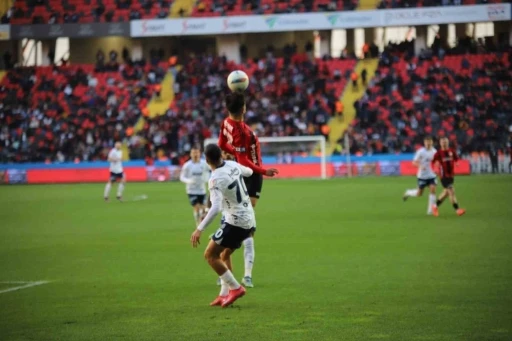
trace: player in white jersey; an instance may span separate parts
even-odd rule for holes
[[[209,305],[214,306],[220,305],[224,307],[231,305],[237,299],[245,295],[245,290],[235,278],[232,273],[231,254],[242,245],[243,241],[249,237],[255,226],[255,215],[243,178],[251,176],[254,171],[233,161],[223,161],[221,150],[216,144],[211,144],[205,147],[206,161],[213,171],[209,182],[210,198],[212,204],[208,214],[193,233],[190,239],[194,248],[199,244],[201,234],[221,210],[224,217],[222,225],[212,237],[205,251],[205,257],[209,264],[221,279],[221,290],[219,296]]]
[[[106,185],[104,192],[104,197],[105,201],[109,200],[110,191],[113,183],[119,181],[117,193],[117,199],[122,202],[122,195],[126,179],[123,171],[122,160],[121,142],[116,142],[114,148],[109,152],[108,156],[108,160],[110,163],[110,176],[109,180]]]
[[[199,225],[205,209],[206,185],[208,181],[210,173],[210,170],[205,161],[201,160],[200,150],[196,147],[192,148],[190,153],[191,159],[184,164],[181,170],[180,181],[186,184],[186,191],[193,209],[196,226]]]
[[[416,153],[413,160],[413,165],[418,168],[417,175],[418,188],[406,190],[403,196],[403,200],[405,201],[410,197],[420,197],[423,193],[424,187],[429,187],[430,193],[427,214],[431,214],[437,208],[436,199],[436,174],[432,167],[432,163],[436,150],[433,146],[433,139],[427,136],[424,140],[424,147],[419,149]]]

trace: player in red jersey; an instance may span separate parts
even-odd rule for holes
[[[226,95],[225,102],[229,115],[221,124],[221,129],[219,135],[218,145],[223,151],[234,156],[237,162],[253,170],[253,176],[244,179],[247,190],[253,207],[255,207],[260,197],[264,175],[271,177],[278,174],[278,170],[273,168],[267,169],[263,168],[259,141],[257,137],[247,124],[244,123],[244,115],[246,111],[245,97],[243,93],[234,92]],[[252,271],[254,259],[254,231],[251,236],[244,240],[244,257],[245,273],[242,282],[246,287],[253,287],[252,278]]]
[[[459,207],[457,199],[455,195],[454,182],[454,174],[455,163],[460,159],[454,149],[449,147],[449,141],[447,137],[442,137],[440,140],[440,149],[435,154],[432,163],[434,168],[439,167],[441,180],[444,189],[437,201],[437,208],[433,212],[434,216],[438,216],[438,208],[448,196],[458,216],[464,215],[465,210]]]

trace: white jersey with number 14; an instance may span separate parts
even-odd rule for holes
[[[231,225],[246,229],[250,229],[256,226],[254,212],[243,178],[253,175],[253,171],[249,168],[232,161],[225,161],[223,165],[217,168],[213,171],[209,182],[210,198],[212,204],[216,202],[221,205],[224,218],[227,223]]]
[[[205,184],[207,183],[209,178],[210,170],[206,162],[202,160],[195,162],[189,160],[183,165],[180,176],[180,180],[187,183],[186,188],[187,194],[194,195],[206,195],[206,188]]]
[[[117,174],[119,174],[123,172],[122,161],[122,151],[114,148],[110,151],[108,155],[108,159],[114,158],[117,161],[110,161],[110,172]]]

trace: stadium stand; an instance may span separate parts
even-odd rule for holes
[[[420,145],[424,135],[447,136],[462,154],[467,155],[475,151],[486,151],[492,148],[504,151],[512,133],[512,85],[511,54],[506,52],[454,55],[441,58],[433,56],[381,58],[381,62],[376,74],[364,96],[354,104],[357,111],[357,117],[350,133],[351,151],[356,154],[368,154],[412,152]]]
[[[172,4],[172,0],[160,0],[158,1],[148,0],[45,0],[16,0],[14,3],[13,14],[11,20],[11,24],[44,24],[69,23],[116,22],[120,22],[138,19],[165,18],[169,16],[169,11]]]
[[[105,158],[104,148],[114,140],[126,137],[131,132],[125,128],[132,127],[143,113],[149,100],[153,96],[154,88],[164,78],[167,63],[139,65],[131,63],[121,64],[111,62],[107,64],[39,67],[35,68],[17,68],[9,71],[0,84],[1,109],[0,114],[0,160],[17,162],[34,161],[59,162],[77,160],[93,160]]]
[[[192,16],[204,16],[243,15],[266,14],[296,13],[307,12],[353,10],[357,8],[358,4],[358,0],[308,0],[304,1],[294,0],[289,1],[257,0],[199,0],[193,10]]]
[[[67,23],[118,22],[140,19],[179,17],[191,15],[197,17],[206,17],[226,15],[239,15],[296,13],[318,11],[330,11],[353,10],[357,8],[358,0],[313,0],[301,1],[297,0],[287,1],[259,0],[200,0],[196,2],[184,0],[160,0],[156,1],[150,0],[22,0],[15,0],[13,8],[1,19],[14,24],[44,24]]]
[[[291,13],[339,11],[376,8],[380,9],[454,5],[468,5],[484,3],[499,3],[505,1],[499,0],[383,0],[378,2],[374,0],[292,0],[288,1],[280,0],[167,0],[66,0],[15,0],[13,7],[6,11],[2,18],[2,23],[24,24],[84,23],[101,22],[120,22],[138,19],[144,19],[191,16],[196,17],[206,17],[240,15],[261,15]]]
[[[318,60],[311,62],[305,53],[287,57],[245,62],[244,65],[236,65],[220,57],[198,56],[182,61],[183,68],[171,68],[170,72],[175,74],[174,97],[169,109],[153,116],[149,114],[148,103],[166,75],[168,63],[138,65],[106,63],[98,61],[97,65],[79,65],[13,69],[7,73],[0,85],[1,112],[0,157],[1,161],[45,161],[50,162],[105,159],[106,146],[116,139],[128,139],[132,158],[160,159],[188,150],[190,146],[216,134],[220,121],[224,116],[222,94],[226,92],[225,77],[234,68],[243,68],[251,75],[252,83],[248,97],[248,122],[263,136],[326,134],[326,126],[346,83],[346,79],[357,62],[353,60]]]
[[[380,0],[380,1],[377,7],[379,9],[400,8],[421,7],[444,6],[473,5],[478,4],[501,3],[507,1],[497,0]]]

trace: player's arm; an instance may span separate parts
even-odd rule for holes
[[[236,157],[238,163],[249,168],[255,173],[272,177],[277,174],[279,173],[277,169],[273,168],[268,169],[264,169],[264,168],[254,164],[248,157],[246,153],[238,153],[237,152]]]
[[[252,169],[248,167],[246,167],[240,164],[237,165],[240,167],[242,176],[245,177],[250,177],[254,173]]]
[[[223,197],[222,192],[218,186],[215,180],[210,180],[209,186],[210,194],[210,198],[211,206],[207,214],[193,233],[191,237],[191,242],[193,247],[197,247],[200,243],[200,237],[202,232],[210,225],[221,210],[222,203]]]
[[[188,166],[186,165],[184,165],[181,170],[180,175],[180,181],[186,184],[192,184],[194,183],[194,179],[188,177]]]
[[[437,151],[434,155],[434,156],[431,163],[432,169],[433,169],[435,173],[439,175],[439,167],[441,164],[441,157],[439,151]]]
[[[412,163],[415,167],[420,167],[420,160],[421,158],[420,151],[417,151],[414,156]]]

